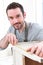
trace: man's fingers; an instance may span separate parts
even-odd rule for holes
[[[33,46],[31,49],[31,53],[34,53],[34,55],[37,49],[37,46]]]
[[[16,45],[18,41],[19,40],[15,39],[13,45]]]
[[[39,57],[43,57],[43,53],[41,52],[39,55]]]
[[[11,43],[13,44],[14,43],[13,39],[15,38],[11,36],[10,39]]]
[[[18,40],[17,40],[15,35],[13,34],[9,34],[8,39],[9,37],[8,41],[9,39],[9,43],[11,43],[13,45],[17,44]]]
[[[39,55],[41,57],[43,57],[43,46]]]
[[[41,52],[42,48],[40,47],[38,47],[35,53],[37,55],[39,55]]]
[[[41,44],[35,44],[37,45],[33,45],[27,49],[27,52],[29,52],[33,54],[33,53],[38,56],[41,57],[43,57],[43,45]]]
[[[28,52],[32,50],[30,49],[33,47],[29,47],[26,51]]]
[[[35,53],[35,52],[37,48],[37,46],[30,46],[27,50],[27,52]]]

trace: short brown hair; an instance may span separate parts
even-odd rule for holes
[[[7,12],[7,11],[11,9],[20,8],[21,11],[24,15],[24,10],[22,5],[18,3],[14,2],[12,2],[12,3],[8,5],[6,9],[6,14]]]

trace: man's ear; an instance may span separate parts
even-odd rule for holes
[[[26,16],[26,12],[24,12],[24,19]]]

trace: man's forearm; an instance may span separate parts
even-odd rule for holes
[[[8,39],[6,35],[4,38],[0,40],[0,48],[6,48],[8,45]]]

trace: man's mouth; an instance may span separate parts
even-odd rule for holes
[[[22,23],[16,23],[13,25],[18,25]]]
[[[21,25],[21,23],[15,23],[13,26],[17,29],[19,29]]]

